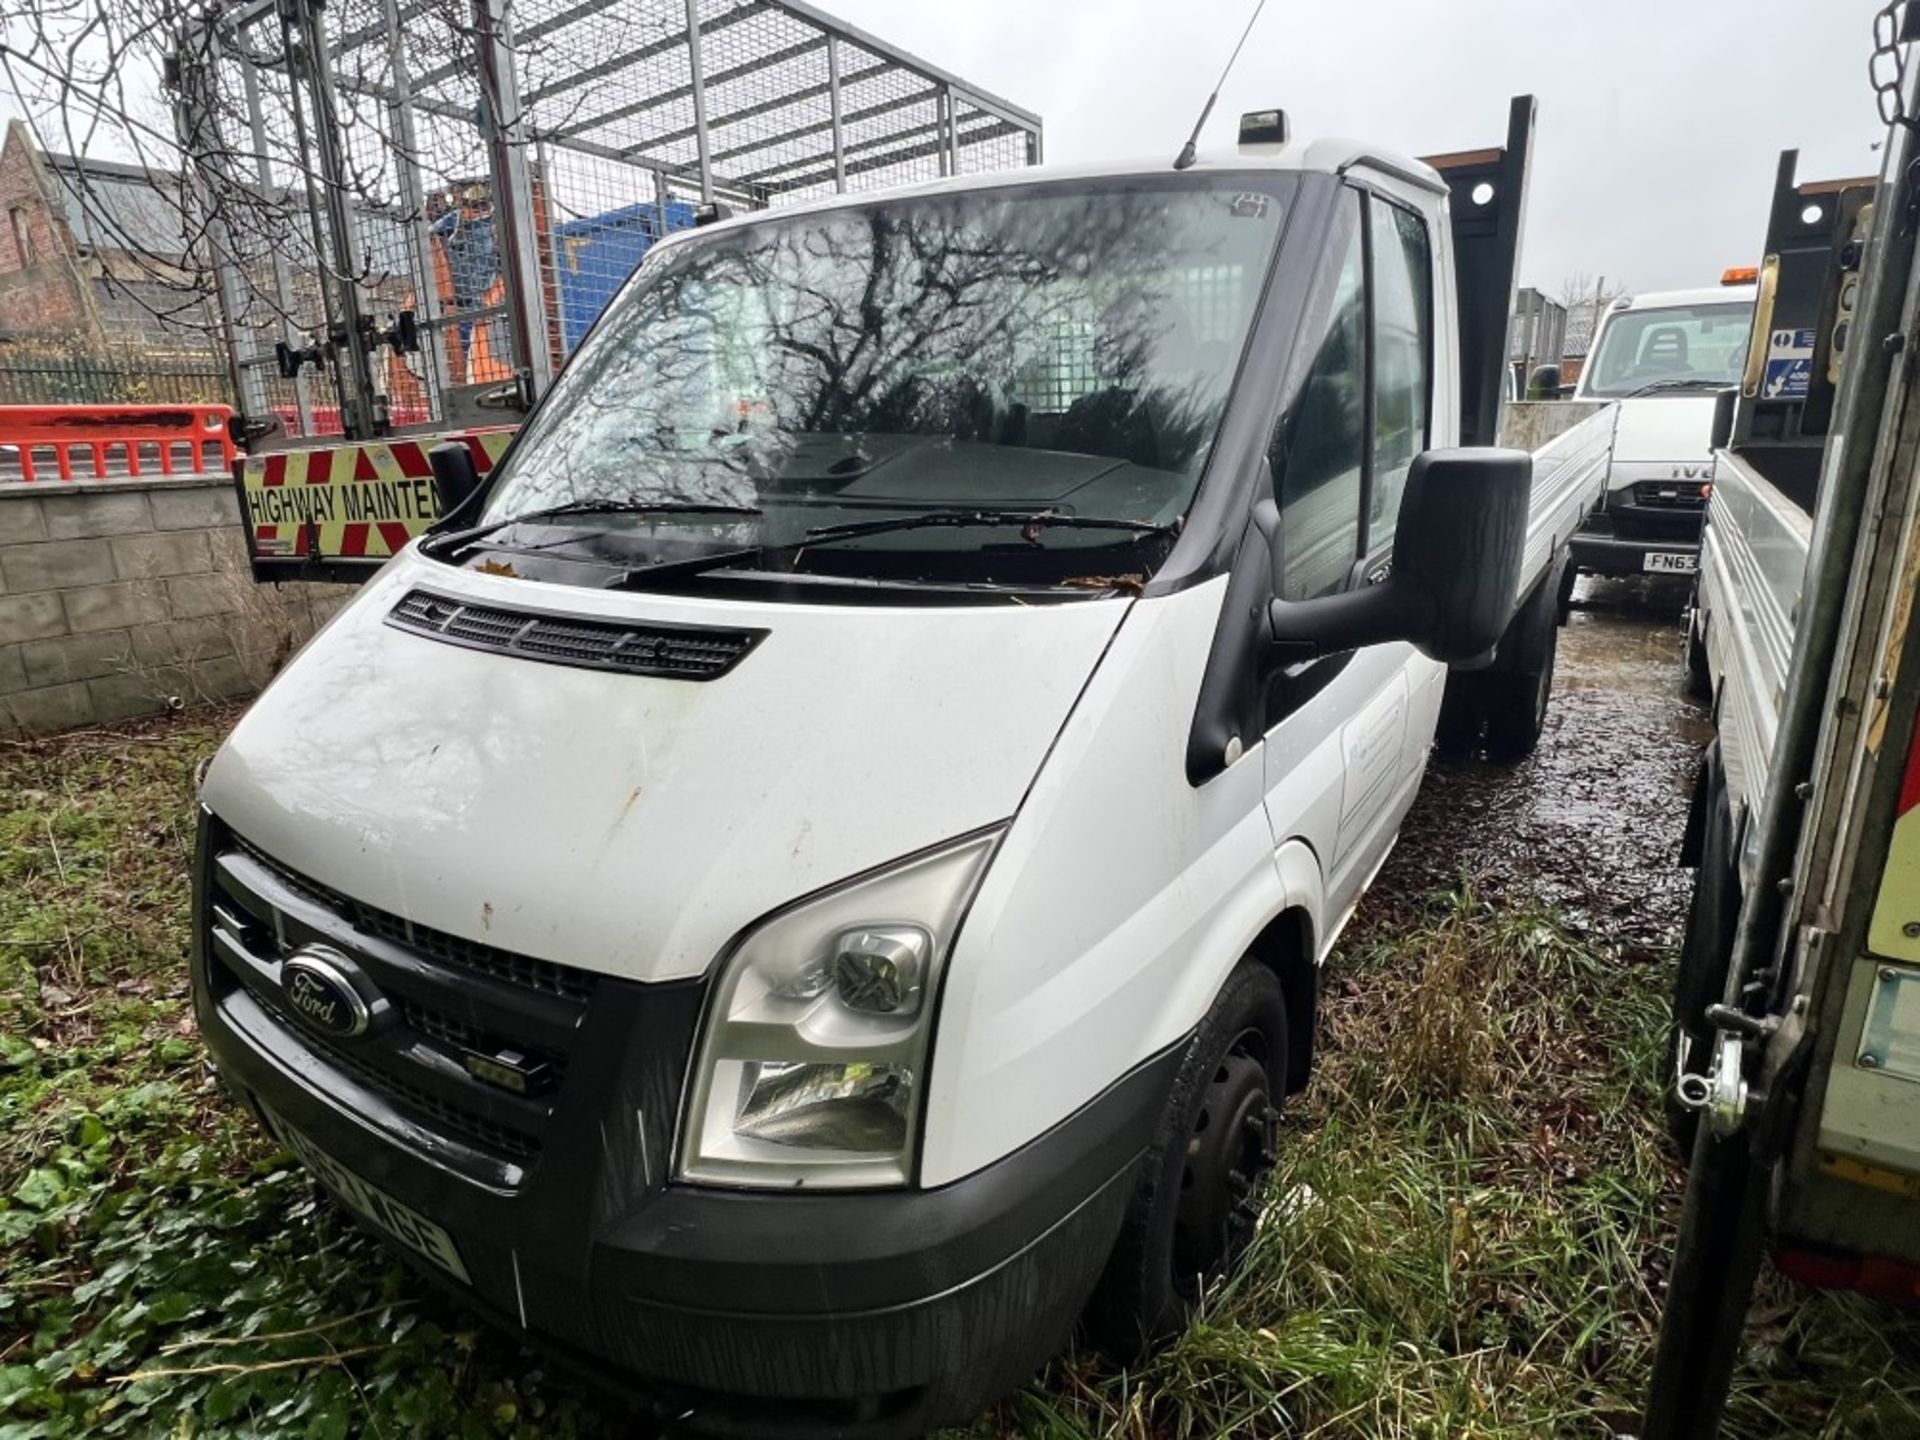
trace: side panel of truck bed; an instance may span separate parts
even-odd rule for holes
[[[1763,801],[1776,730],[1778,710],[1788,670],[1811,533],[1810,518],[1736,453],[1721,453],[1703,541],[1699,604],[1717,707],[1721,755],[1735,812],[1757,813]]]
[[[1545,574],[1555,556],[1603,495],[1618,407],[1608,404],[1599,407],[1534,452],[1533,494],[1518,595],[1525,598]],[[1515,433],[1510,421],[1504,428],[1509,435]]]

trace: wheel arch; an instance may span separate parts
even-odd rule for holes
[[[1280,984],[1286,1006],[1288,1035],[1286,1092],[1292,1094],[1304,1089],[1311,1076],[1316,1044],[1319,989],[1319,966],[1314,962],[1314,919],[1304,906],[1294,904],[1274,916],[1254,939],[1246,954],[1273,971]]]
[[[1296,836],[1266,855],[1256,872],[1200,936],[1162,1010],[1167,1025],[1188,1036],[1215,1003],[1236,969],[1250,959],[1266,966],[1279,978],[1288,1011],[1288,1091],[1303,1083],[1311,1060],[1318,987],[1314,969],[1327,935],[1327,900],[1320,862],[1312,844]]]

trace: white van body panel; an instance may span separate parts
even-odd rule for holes
[[[1702,483],[1713,479],[1714,459],[1710,445],[1714,403],[1713,396],[1687,393],[1629,398],[1619,402],[1613,459],[1608,481],[1610,491],[1641,481]]]
[[[921,1166],[924,1186],[946,1184],[998,1159],[1068,1117],[1141,1061],[1174,1043],[1199,1022],[1232,967],[1285,899],[1261,802],[1262,760],[1258,742],[1223,773],[1195,789],[1185,774],[1187,738],[1227,582],[1221,578],[1176,594],[1135,603],[1055,746],[982,884],[948,964],[933,1050]]]
[[[431,563],[408,551],[382,572],[247,712],[209,770],[203,798],[241,837],[337,892],[426,926],[533,957],[643,981],[704,974],[737,933],[772,909],[872,868],[1011,816],[1131,601],[1093,599],[1055,606],[887,607],[816,606],[604,592],[491,576]],[[648,678],[502,657],[400,631],[384,623],[392,604],[418,584],[478,602],[610,618],[767,629],[767,637],[727,676],[706,682]],[[1168,734],[1186,729],[1165,714],[1155,722]]]
[[[1711,447],[1714,395],[1680,392],[1619,398],[1614,450],[1606,488],[1611,493],[1641,482],[1709,482],[1713,479],[1714,458]],[[1588,364],[1576,386],[1575,399],[1608,399],[1591,393],[1592,364],[1609,329],[1620,316],[1649,311],[1754,302],[1758,288],[1753,285],[1732,285],[1647,293],[1618,304],[1605,315],[1588,351]]]
[[[1226,582],[1221,579],[1179,594],[1135,604],[1078,705],[986,877],[949,962],[935,1042],[922,1161],[922,1184],[942,1185],[978,1170],[1073,1114],[1119,1076],[1190,1033],[1212,1004],[1228,974],[1277,915],[1299,909],[1316,960],[1386,854],[1420,783],[1447,669],[1401,644],[1356,651],[1337,678],[1203,787],[1191,787],[1184,771],[1187,735]],[[1322,857],[1336,857],[1330,883]]]

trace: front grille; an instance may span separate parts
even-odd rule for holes
[[[1645,508],[1697,513],[1705,508],[1708,498],[1701,493],[1703,481],[1676,481],[1672,482],[1636,482],[1632,487],[1632,504]]]
[[[436,1045],[457,1062],[470,1054],[494,1056],[505,1050],[514,1049],[512,1042],[455,1018],[409,1000],[402,1002],[401,1012],[408,1026],[421,1038]],[[556,1088],[564,1077],[566,1063],[563,1055],[538,1047],[517,1051],[528,1065],[544,1067],[548,1088]]]
[[[626,623],[478,605],[415,589],[404,595],[385,618],[394,627],[448,642],[544,662],[662,678],[704,681],[725,676],[766,635],[764,630]]]
[[[209,981],[216,1000],[242,989],[288,1038],[370,1091],[414,1128],[447,1137],[521,1177],[540,1154],[553,1108],[564,1087],[568,1058],[598,982],[593,974],[461,939],[362,904],[305,877],[239,838],[222,834],[211,847],[205,915]],[[280,966],[294,951],[317,943],[338,952],[385,1003],[366,1033],[346,1039],[317,1029],[293,1013],[280,982]],[[467,1062],[475,1055],[533,1078],[522,1089],[471,1073]]]
[[[346,1044],[315,1034],[299,1023],[286,1008],[260,991],[250,991],[279,1024],[317,1050],[329,1063],[346,1072],[364,1086],[394,1100],[415,1122],[457,1137],[491,1155],[523,1164],[536,1159],[541,1149],[539,1138],[447,1101],[439,1095],[363,1057]]]
[[[234,845],[271,872],[291,890],[351,920],[358,930],[421,951],[448,965],[534,991],[584,1001],[591,996],[598,977],[588,972],[502,950],[414,923],[384,911],[351,900],[296,874],[252,845],[235,837]]]

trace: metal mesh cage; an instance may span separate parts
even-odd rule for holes
[[[458,393],[499,386],[527,370],[536,390],[569,355],[655,240],[690,224],[706,199],[742,208],[1038,163],[1042,150],[1039,118],[795,0],[334,0],[322,15],[330,41],[325,89],[268,0],[245,0],[218,13],[210,71],[217,147],[190,146],[218,241],[220,297],[234,335],[246,411],[277,418],[291,436],[338,433],[342,421],[329,384],[311,367],[282,379],[275,347],[309,345],[335,322],[328,297],[345,281],[379,334],[404,310],[418,318],[418,353],[393,344],[374,351],[371,377],[396,427],[446,422]],[[350,245],[329,229],[327,190],[313,159],[317,128],[331,125],[339,137]]]

